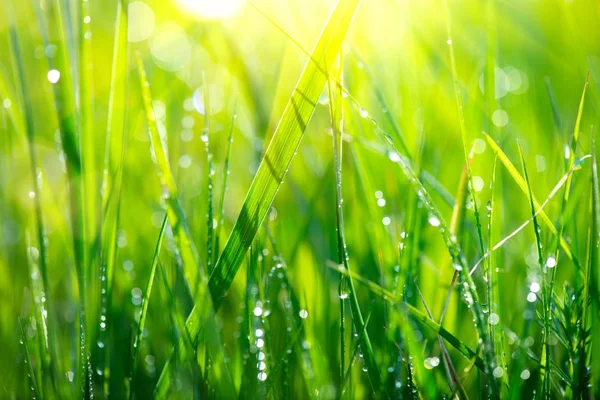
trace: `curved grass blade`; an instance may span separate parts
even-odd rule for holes
[[[513,164],[491,136],[485,133],[483,133],[484,138],[488,144],[496,154],[511,176],[526,196],[528,192],[527,185],[525,181]],[[558,237],[558,232],[553,223],[547,215],[541,208],[539,201],[533,195],[532,198],[536,211],[544,224],[554,237]],[[560,246],[569,259],[571,260],[579,270],[579,262],[571,250],[569,243],[562,237],[560,239]]]

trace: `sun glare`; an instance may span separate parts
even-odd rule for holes
[[[230,17],[236,14],[240,9],[244,2],[244,0],[177,0],[177,3],[181,9],[201,18],[208,19],[221,19]]]

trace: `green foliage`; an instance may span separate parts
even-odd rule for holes
[[[316,0],[265,1],[51,0],[39,2],[0,1],[0,145],[0,398],[301,398],[318,399],[383,398],[600,398],[599,267],[600,201],[595,140],[600,96],[600,13],[594,0],[505,1],[451,0],[398,1]]]

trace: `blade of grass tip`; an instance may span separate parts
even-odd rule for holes
[[[213,259],[213,233],[214,229],[213,224],[213,178],[214,174],[213,157],[210,147],[210,137],[211,133],[210,124],[211,105],[210,101],[208,81],[207,82],[204,70],[202,73],[204,106],[205,116],[205,125],[201,138],[205,145],[207,161],[207,243],[206,270],[208,275],[210,275],[212,271]]]
[[[103,382],[102,386],[105,396],[109,395],[110,370],[108,334],[111,324],[112,315],[109,311],[111,307],[112,289],[117,249],[117,229],[119,224],[120,204],[124,160],[127,146],[126,121],[129,87],[129,43],[127,39],[127,31],[128,21],[126,0],[119,0],[117,4],[111,76],[109,98],[103,179],[102,186],[102,210],[100,268],[101,293],[100,314],[98,324],[100,328],[97,344],[99,348],[97,362],[99,371],[103,371],[101,378]]]
[[[358,0],[341,0],[330,17],[321,35],[313,53],[313,57],[308,61],[290,98],[245,199],[240,215],[211,276],[210,285],[214,301],[218,305],[234,277],[245,254],[262,222],[268,213],[275,196],[282,182],[300,143],[307,125],[313,113],[322,90],[328,77],[320,71],[321,65],[331,66],[338,52],[358,5]]]
[[[333,141],[336,211],[336,223],[338,258],[338,263],[349,271],[349,259],[345,240],[344,229],[342,189],[342,144],[343,122],[343,106],[341,90],[329,80],[328,85],[330,103],[330,111],[333,134]],[[340,310],[342,322],[344,317],[344,307],[345,295],[342,291],[347,284],[347,291],[350,299],[350,306],[352,314],[352,320],[359,337],[371,383],[377,394],[381,389],[381,378],[360,308],[357,295],[350,275],[346,284],[344,275],[339,282],[340,290]],[[340,54],[330,70],[332,76],[341,82],[343,65],[342,56]],[[344,344],[342,335],[341,350],[341,357],[344,358]],[[343,324],[340,329],[343,330]]]
[[[548,343],[548,339],[550,334],[550,327],[553,310],[552,309],[552,296],[559,256],[560,245],[566,224],[565,208],[568,202],[571,188],[572,175],[569,175],[566,182],[559,215],[560,223],[555,247],[553,265],[547,263],[546,267],[551,268],[549,286],[545,292],[544,317],[545,317],[542,344],[542,370],[544,371],[542,395],[545,399],[551,397],[551,385],[550,381],[551,377],[552,367],[549,363],[551,354],[550,347]],[[581,119],[585,102],[585,96],[589,80],[589,73],[588,71],[585,81],[576,119],[570,150],[567,169],[569,170],[573,168],[575,164],[575,156],[577,148]]]
[[[527,184],[523,178],[510,160],[494,140],[493,138],[484,132],[483,135],[486,142],[492,149],[498,157],[515,182],[526,196],[528,193]],[[549,231],[551,232],[553,236],[558,238],[558,232],[553,223],[547,215],[541,208],[540,204],[534,195],[533,200],[536,211],[536,213]],[[567,257],[573,262],[577,269],[579,269],[579,262],[575,254],[571,250],[569,243],[562,237],[560,239],[560,246]]]
[[[147,314],[155,276],[163,238],[168,219],[166,215],[165,215],[160,229],[151,264],[151,268],[145,292],[142,299],[141,311],[138,326],[137,333],[134,339],[132,355],[132,363],[130,375],[131,387],[135,387],[137,367],[139,356]],[[133,398],[133,391],[130,391],[130,399]]]
[[[214,233],[215,237],[214,254],[214,258],[213,262],[216,262],[220,249],[219,242],[220,234],[224,221],[225,193],[226,195],[228,177],[230,173],[230,168],[229,163],[233,138],[233,134],[237,117],[236,111],[237,109],[237,97],[234,103],[233,112],[227,144],[226,154],[223,169],[223,174],[221,190],[219,201],[218,215],[217,220],[217,226]]]
[[[68,12],[63,12],[61,2],[55,2],[48,9],[48,21],[47,25],[39,5],[33,5],[38,14],[42,33],[46,45],[54,44],[57,49],[54,57],[48,57],[49,71],[48,78],[52,85],[55,106],[59,123],[62,149],[66,165],[71,226],[80,304],[79,305],[79,344],[78,365],[76,377],[77,386],[81,392],[82,396],[86,395],[88,388],[87,381],[87,371],[88,355],[86,340],[87,325],[86,320],[86,287],[87,283],[84,218],[84,189],[82,181],[82,168],[80,152],[80,142],[77,134],[78,128],[77,111],[72,81],[72,76],[76,76],[76,69],[74,65],[69,63],[69,53],[65,27],[69,22]]]
[[[585,159],[592,157],[588,154],[578,159],[577,163],[568,171],[563,175],[544,201],[539,207],[534,214],[536,217],[540,215],[543,210],[564,184],[569,176],[576,170],[581,169],[581,165]],[[473,274],[480,264],[495,251],[502,247],[506,242],[515,236],[520,232],[533,220],[533,216],[532,216],[497,243],[479,259],[471,269],[469,275]]]
[[[41,201],[41,191],[42,173],[38,163],[35,139],[34,124],[34,112],[28,90],[27,81],[22,74],[25,70],[21,52],[21,46],[14,20],[13,11],[11,7],[8,13],[11,21],[10,36],[10,50],[15,66],[15,84],[20,92],[20,97],[24,111],[24,119],[19,123],[25,126],[27,150],[29,157],[29,165],[31,172],[32,189],[29,196],[33,202],[35,213],[36,232],[35,245],[38,251],[39,268],[42,279],[40,293],[44,293],[44,302],[41,306],[44,317],[42,327],[45,339],[42,346],[41,359],[42,367],[48,383],[55,387],[56,379],[56,362],[57,362],[53,324],[54,318],[52,296],[49,278],[47,260],[47,241]],[[15,102],[15,106],[9,108],[20,108]]]
[[[29,382],[29,395],[34,399],[41,399],[40,392],[35,376],[32,361],[27,343],[26,335],[21,317],[19,317],[18,320],[20,332],[20,336],[19,343],[23,346],[24,354],[25,354],[24,363],[26,364],[27,374]]]
[[[224,356],[219,330],[215,318],[215,308],[207,286],[208,281],[206,273],[203,269],[181,206],[178,199],[178,192],[159,133],[152,104],[151,90],[141,58],[138,53],[137,62],[142,94],[142,99],[148,125],[151,144],[158,167],[162,188],[162,195],[167,207],[167,216],[173,231],[174,240],[183,264],[183,272],[194,303],[194,307],[187,324],[190,335],[193,339],[194,346],[198,344],[200,337],[200,327],[204,328],[206,344],[214,366],[215,378],[219,381],[215,385],[223,390],[222,396],[230,398],[234,395],[234,389],[228,369],[223,360]],[[155,390],[155,397],[162,398],[167,396],[171,381],[169,360],[164,367]],[[177,355],[174,351],[169,359],[184,359],[191,356],[184,345],[177,345],[176,349]],[[192,285],[196,282],[195,293]]]
[[[365,286],[373,293],[383,298],[387,301],[393,304],[401,304],[402,311],[410,314],[434,333],[441,335],[445,340],[464,356],[469,360],[476,358],[475,364],[481,372],[485,372],[485,365],[483,359],[474,351],[434,320],[428,317],[425,313],[413,306],[403,301],[402,297],[380,286],[380,285],[365,278],[353,271],[347,271],[341,268],[336,263],[329,263],[329,267],[343,274],[352,276],[355,281]]]

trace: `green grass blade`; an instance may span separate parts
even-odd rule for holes
[[[493,139],[489,135],[484,133],[484,137],[487,143],[492,149],[505,167],[509,174],[517,184],[526,196],[528,191],[526,182],[510,160]],[[533,200],[536,212],[546,227],[552,234],[553,236],[558,237],[558,231],[551,220],[543,210],[540,211],[540,204],[534,195]],[[565,254],[578,268],[579,264],[575,254],[572,251],[569,244],[562,236],[560,239],[560,245]]]
[[[131,385],[133,388],[136,380],[137,367],[141,345],[143,338],[143,334],[151,295],[157,268],[159,256],[162,244],[162,241],[167,223],[167,217],[166,214],[162,223],[152,259],[150,273],[145,292],[142,299],[141,312],[136,336],[134,337],[132,363],[130,378],[132,382]],[[132,392],[130,392],[130,398],[132,398]]]

